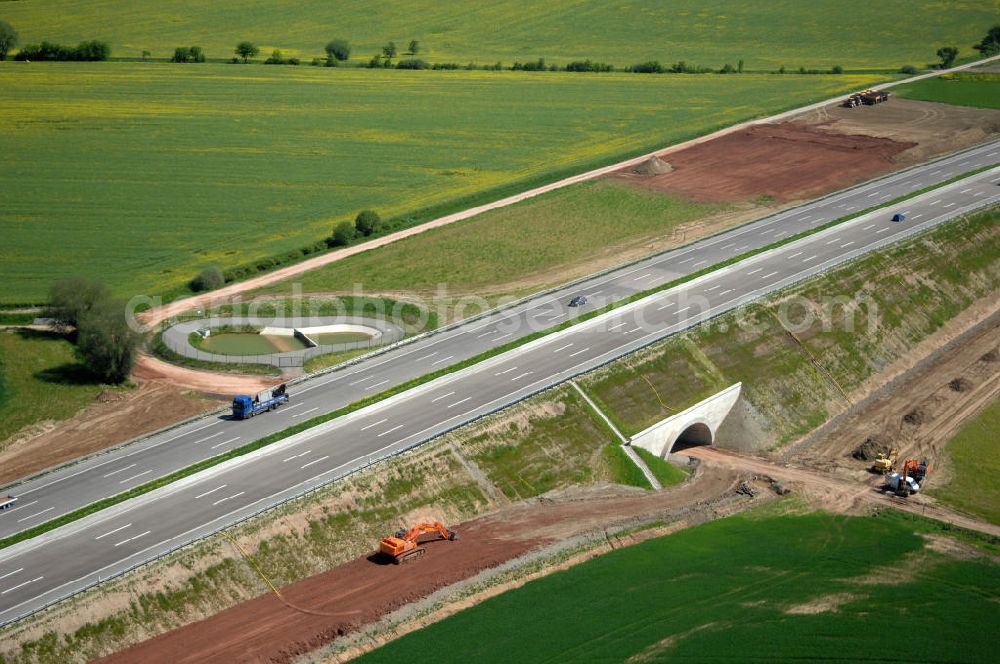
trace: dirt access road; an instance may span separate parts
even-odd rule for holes
[[[739,473],[722,466],[702,466],[687,483],[657,493],[609,485],[548,495],[455,526],[461,537],[457,542],[429,542],[427,554],[417,561],[401,566],[379,564],[364,557],[280,589],[288,603],[309,612],[293,609],[270,593],[236,606],[205,620],[170,632],[98,661],[105,663],[168,662],[174,664],[201,662],[287,662],[417,599],[552,542],[589,531],[646,518],[690,518],[698,510],[710,515],[719,496],[731,494]]]

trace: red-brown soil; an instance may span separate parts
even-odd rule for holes
[[[898,168],[892,158],[917,144],[863,135],[847,135],[811,126],[790,122],[779,124],[759,124],[673,153],[666,157],[674,171],[659,175],[640,175],[627,168],[614,176],[648,188],[678,194],[699,201],[741,201],[766,195],[780,202],[811,198],[861,182]]]
[[[329,571],[292,584],[280,590],[287,604],[271,593],[236,606],[207,619],[169,632],[98,661],[107,664],[166,662],[177,664],[189,662],[286,662],[421,597],[556,540],[618,523],[628,523],[640,515],[687,514],[698,509],[711,512],[711,501],[728,493],[737,480],[737,472],[720,466],[703,468],[684,485],[658,492],[603,487],[529,501],[456,526],[460,540],[429,542],[424,557],[404,565],[380,564],[363,557]]]
[[[154,380],[141,380],[137,389],[127,392],[108,392],[100,394],[95,402],[70,419],[55,423],[43,423],[15,435],[14,442],[0,453],[0,483],[10,482],[82,456],[99,451],[218,407],[220,402],[183,394],[176,388],[163,382]]]

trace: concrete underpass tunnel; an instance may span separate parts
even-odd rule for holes
[[[676,439],[669,451],[676,452],[695,446],[711,445],[713,441],[713,435],[711,430],[708,425],[703,422],[696,422],[687,426]]]

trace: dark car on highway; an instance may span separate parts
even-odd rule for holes
[[[581,306],[587,303],[587,298],[583,295],[577,295],[570,300],[569,305],[571,307],[576,307]]]

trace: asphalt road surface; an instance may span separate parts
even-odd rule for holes
[[[993,170],[905,202],[894,209],[872,213],[640,301],[334,421],[194,479],[186,480],[0,552],[0,625],[66,595],[311,488],[325,484],[375,458],[410,447],[685,328],[861,254],[954,217],[963,210],[1000,200],[1000,169]],[[565,306],[572,295],[586,294],[590,302],[581,311],[631,295],[823,223],[1000,160],[1000,141],[876,181],[582,282],[569,288],[401,347],[342,370],[296,386],[289,406],[242,423],[220,418],[204,419],[14,487],[19,507],[0,513],[0,536],[8,535],[301,421],[565,320],[581,309]],[[907,221],[891,222],[891,214],[905,211]]]

